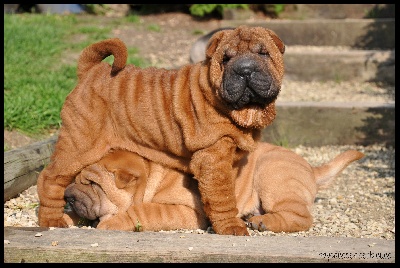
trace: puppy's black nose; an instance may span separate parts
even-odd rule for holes
[[[75,199],[74,197],[65,197],[66,202],[72,205],[73,203],[74,205]]]
[[[239,75],[245,77],[249,76],[252,73],[257,70],[257,65],[255,61],[248,58],[241,58],[236,61],[233,67],[234,71]]]

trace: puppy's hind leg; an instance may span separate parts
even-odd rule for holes
[[[294,232],[307,230],[311,227],[313,222],[313,218],[309,210],[306,205],[302,202],[298,202],[291,200],[283,200],[281,204],[282,205],[278,204],[274,207],[274,211],[271,211],[263,215],[259,215],[251,217],[248,221],[248,226],[253,229],[261,231],[286,232]]]
[[[263,154],[258,157],[256,165],[254,169],[254,181],[255,189],[259,196],[262,208],[265,214],[260,216],[255,216],[249,219],[248,224],[251,228],[262,231],[267,230],[275,232],[293,232],[307,230],[312,226],[313,219],[311,213],[311,208],[317,191],[312,168],[305,159],[291,151],[280,147],[276,147],[272,150],[266,150]]]

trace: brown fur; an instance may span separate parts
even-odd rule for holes
[[[125,45],[118,39],[108,39],[85,48],[79,59],[78,68],[79,83],[66,99],[61,112],[62,126],[50,163],[40,174],[38,180],[38,192],[40,200],[39,225],[65,227],[71,221],[63,212],[65,189],[83,168],[98,161],[111,149],[121,149],[134,152],[156,163],[193,174],[197,181],[205,211],[216,233],[223,234],[248,235],[245,224],[237,215],[234,180],[232,176],[232,163],[255,148],[255,141],[259,139],[261,129],[270,124],[275,116],[275,101],[280,89],[284,71],[283,62],[284,45],[274,32],[264,28],[240,26],[234,30],[219,31],[210,39],[204,62],[185,66],[178,70],[147,68],[143,69],[130,65],[125,66],[127,54]],[[113,66],[101,61],[109,54],[115,57]]]
[[[79,216],[93,220],[100,217],[99,229],[136,230],[152,231],[180,229],[205,229],[208,223],[201,205],[200,196],[195,180],[189,175],[159,165],[143,159],[139,155],[125,151],[117,151],[109,154],[97,163],[85,168],[77,177],[76,182],[68,186],[65,194],[66,198],[72,202]],[[256,150],[235,164],[234,168],[238,217],[248,218],[249,227],[262,231],[269,230],[276,232],[293,232],[307,230],[312,226],[313,219],[311,209],[318,190],[327,187],[340,172],[352,162],[362,158],[363,154],[357,151],[351,150],[342,153],[329,162],[319,167],[311,167],[306,160],[290,150],[266,143],[261,143]]]

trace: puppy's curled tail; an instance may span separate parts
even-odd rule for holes
[[[128,54],[126,46],[123,41],[117,38],[111,38],[93,44],[85,48],[82,52],[79,58],[77,74],[79,79],[80,79],[92,68],[97,65],[108,56],[113,55],[114,57],[114,61],[112,65],[111,76],[116,74],[125,67],[127,60]]]
[[[338,155],[333,159],[327,163],[317,167],[313,167],[313,170],[318,189],[322,189],[327,188],[332,181],[351,163],[364,157],[364,154],[358,151],[354,150],[348,150]]]

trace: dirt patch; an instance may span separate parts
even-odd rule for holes
[[[4,148],[8,150],[17,148],[28,145],[36,141],[36,140],[25,135],[19,132],[14,130],[12,131],[4,130]]]
[[[222,26],[220,20],[212,19],[204,21],[198,20],[187,14],[179,13],[165,13],[163,14],[141,16],[139,24],[122,25],[116,28],[112,32],[112,36],[117,37],[124,41],[128,47],[134,47],[138,48],[138,54],[152,66],[170,69],[177,68],[189,63],[189,55],[190,49],[193,44],[200,36]]]
[[[10,130],[4,130],[4,149],[6,150],[10,150],[18,148],[29,145],[36,142],[47,139],[55,135],[58,135],[58,130],[56,129],[52,129],[47,132],[47,133],[40,135],[36,135],[33,137],[30,136],[22,133],[16,130],[8,131]]]

